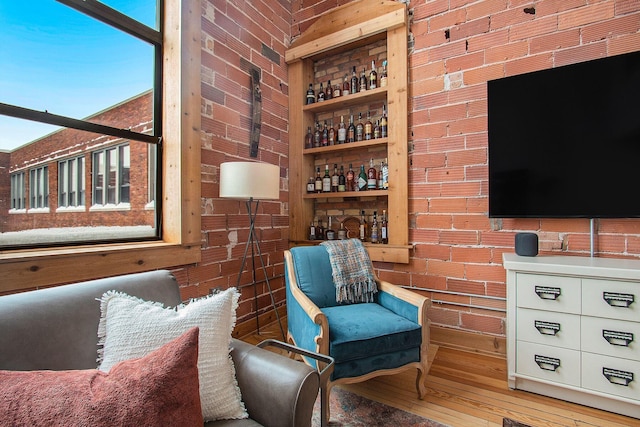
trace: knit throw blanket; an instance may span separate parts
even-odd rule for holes
[[[363,244],[357,239],[348,239],[346,240],[339,240],[325,241],[321,243],[326,249],[328,253],[332,269],[332,275],[336,291],[336,301],[339,303],[349,303],[374,302],[374,294],[378,292],[373,269],[368,253]]]

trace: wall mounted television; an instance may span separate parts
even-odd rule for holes
[[[625,54],[494,80],[488,82],[488,128],[489,216],[496,218],[625,218],[640,217],[640,52]]]

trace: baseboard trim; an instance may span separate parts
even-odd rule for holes
[[[499,357],[506,358],[506,337],[502,337],[490,335],[486,335],[474,332],[460,330],[439,326],[432,325],[430,329],[430,342],[441,347],[450,348],[477,353]]]

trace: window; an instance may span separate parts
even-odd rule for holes
[[[85,165],[84,156],[66,160],[58,162],[58,208],[66,208],[81,207],[85,205]]]
[[[130,197],[130,158],[128,145],[116,147],[93,153],[93,206],[118,206],[129,205]]]
[[[35,169],[31,169],[29,181],[30,195],[30,209],[43,209],[49,207],[48,166],[43,166]]]
[[[26,208],[25,203],[25,175],[24,171],[19,173],[15,173],[11,175],[11,210],[22,210]]]

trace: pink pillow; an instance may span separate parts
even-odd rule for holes
[[[194,327],[179,337],[142,358],[129,360],[118,363],[107,373],[96,370],[54,371],[0,371],[0,425],[61,426],[149,426],[153,425],[202,426],[203,420],[200,401],[197,362],[199,328]]]

